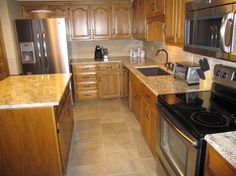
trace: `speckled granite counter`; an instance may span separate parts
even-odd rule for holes
[[[236,168],[236,152],[235,148],[236,144],[236,131],[232,132],[228,132],[215,134],[206,135],[205,138],[208,143],[221,155],[233,166]]]
[[[163,76],[146,76],[144,75],[136,69],[136,67],[151,66],[158,66],[164,68],[162,64],[160,64],[153,60],[148,58],[144,59],[138,58],[140,59],[133,59],[129,57],[123,56],[125,57],[117,57],[109,59],[110,60],[106,62],[102,61],[96,61],[93,59],[77,59],[73,60],[72,65],[81,64],[85,64],[104,63],[108,63],[121,62],[134,74],[156,95],[176,93],[187,92],[199,91],[203,91],[210,90],[211,88],[211,81],[201,81],[199,85],[192,86],[188,86],[183,80],[177,79],[174,78],[173,75]]]
[[[20,108],[29,107],[52,106],[59,105],[60,100],[71,77],[71,74],[51,74],[49,75],[37,75],[15,76],[11,76],[0,82],[0,109]]]

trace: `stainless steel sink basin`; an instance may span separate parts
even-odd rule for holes
[[[136,69],[146,76],[158,76],[169,75],[171,74],[158,67],[139,67],[137,68]]]

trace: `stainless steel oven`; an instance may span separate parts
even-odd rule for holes
[[[194,53],[221,59],[227,60],[236,61],[236,47],[234,46],[236,41],[236,6],[235,1],[215,0],[215,6],[212,2],[211,6],[204,3],[200,3],[196,4],[197,1],[186,3],[185,22],[185,41],[184,50]]]
[[[161,164],[167,175],[176,176],[191,176],[202,175],[203,169],[202,163],[204,162],[203,156],[202,145],[204,145],[204,141],[198,140],[191,136],[184,128],[166,108],[159,103],[158,104],[158,112],[159,120],[157,124],[157,130],[158,128],[157,135],[158,140],[157,143],[157,150],[158,158]]]

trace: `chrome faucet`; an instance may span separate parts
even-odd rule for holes
[[[169,62],[168,59],[168,52],[164,49],[158,49],[156,53],[156,55],[157,57],[160,52],[164,52],[166,55],[166,62],[164,64],[167,69],[173,70],[173,63]]]

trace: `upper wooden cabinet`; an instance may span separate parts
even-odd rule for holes
[[[115,38],[130,38],[132,37],[131,28],[131,16],[132,12],[131,9],[131,4],[129,3],[125,3],[121,4],[112,4],[112,37]]]
[[[9,75],[9,71],[8,66],[6,55],[4,44],[3,38],[1,24],[1,20],[0,23],[0,81],[7,77]]]
[[[92,27],[91,25],[92,31],[92,38],[96,39],[100,38],[104,39],[109,38],[111,38],[111,14],[110,5],[106,4],[100,4],[98,5],[92,5],[90,6],[91,10],[91,16],[90,20],[92,23]]]
[[[165,0],[146,0],[146,16],[147,18],[152,17],[160,16],[161,15],[165,15]]]
[[[51,17],[65,17],[69,19],[69,26],[70,38],[73,40],[88,40],[111,39],[115,39],[132,38],[131,27],[131,18],[132,10],[130,1],[125,1],[121,2],[115,1],[116,2],[110,1],[112,2],[97,2],[93,3],[89,2],[45,2],[27,3],[25,2],[21,4],[22,8],[22,18],[31,18],[33,17],[31,12],[34,10],[48,10],[52,11]]]
[[[179,46],[183,46],[184,40],[184,31],[185,5],[185,0],[166,0],[166,33],[165,40],[167,44]]]
[[[91,26],[90,15],[89,6],[87,5],[76,5],[78,6],[71,7],[69,8],[70,24],[70,28],[71,38],[74,39],[90,39],[91,37]]]
[[[164,14],[165,10],[164,5],[164,0],[154,1],[156,0],[135,0],[133,3],[133,34],[135,39],[143,40],[148,41],[163,41],[163,30]]]
[[[68,10],[67,6],[63,5],[49,5],[48,8],[48,10],[52,11],[52,15],[55,19],[56,18],[68,17]]]

